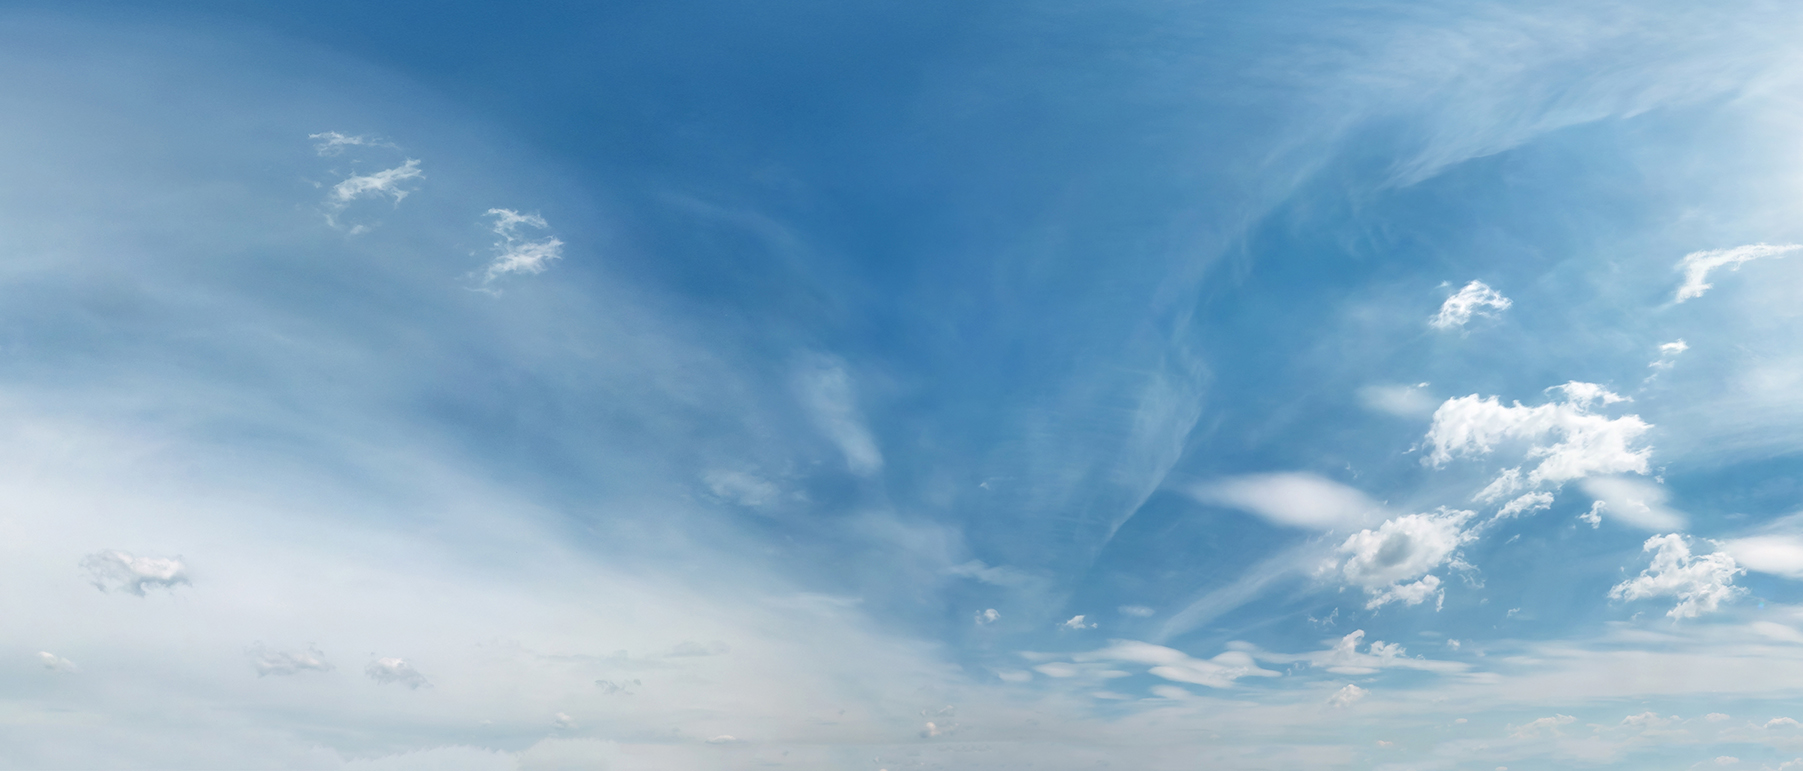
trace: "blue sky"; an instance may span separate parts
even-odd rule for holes
[[[1803,310],[1798,10],[1784,5],[1551,4],[816,3],[478,6],[10,3],[0,16],[0,367],[0,767],[27,769],[1296,769],[1803,768],[1803,501]]]

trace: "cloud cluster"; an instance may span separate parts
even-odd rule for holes
[[[1369,597],[1367,608],[1374,609],[1393,602],[1416,606],[1430,597],[1441,597],[1440,579],[1427,573],[1447,563],[1463,565],[1457,556],[1458,548],[1475,537],[1464,527],[1476,513],[1470,511],[1442,509],[1434,512],[1403,515],[1386,521],[1375,530],[1365,529],[1348,537],[1337,549],[1339,555],[1329,567],[1347,582],[1364,588]]]
[[[1540,406],[1502,405],[1495,396],[1481,397],[1475,394],[1446,400],[1435,412],[1426,440],[1429,451],[1421,462],[1439,468],[1457,457],[1490,455],[1503,442],[1513,441],[1527,443],[1522,456],[1532,464],[1524,475],[1520,466],[1503,472],[1475,497],[1481,501],[1496,501],[1525,490],[1559,486],[1568,481],[1596,475],[1647,472],[1650,448],[1637,444],[1652,426],[1633,414],[1612,418],[1593,412],[1595,406],[1629,401],[1597,384],[1574,381],[1547,389],[1556,399]]]
[[[485,270],[484,281],[488,282],[511,273],[537,274],[546,270],[551,262],[562,258],[563,241],[553,236],[536,239],[526,238],[520,231],[523,226],[543,231],[549,225],[541,216],[534,214],[522,214],[511,209],[492,208],[485,214],[495,219],[491,230],[502,239],[494,244],[495,256]]]
[[[1643,550],[1654,553],[1649,566],[1637,577],[1614,586],[1609,593],[1610,598],[1630,601],[1658,597],[1674,597],[1679,602],[1665,614],[1672,619],[1692,618],[1716,610],[1719,604],[1745,593],[1746,589],[1732,585],[1734,577],[1745,573],[1728,553],[1718,552],[1694,556],[1685,537],[1676,533],[1651,537],[1643,544]]]
[[[179,557],[166,558],[140,557],[118,550],[110,550],[88,555],[80,564],[88,573],[93,584],[103,591],[119,591],[144,597],[148,588],[169,588],[190,583],[186,566]]]
[[[412,689],[432,686],[426,677],[402,658],[381,658],[369,663],[365,670],[366,675],[379,683],[390,684],[400,684]]]
[[[1675,267],[1684,272],[1684,282],[1676,292],[1675,301],[1679,303],[1701,296],[1713,286],[1705,281],[1710,272],[1723,266],[1736,271],[1742,263],[1762,258],[1780,256],[1798,249],[1803,249],[1803,245],[1795,244],[1775,245],[1759,243],[1731,248],[1693,252],[1685,256]]]
[[[1490,311],[1500,312],[1511,307],[1512,301],[1482,282],[1474,280],[1444,302],[1438,313],[1429,322],[1430,326],[1443,330],[1462,327],[1475,315],[1491,315]]]

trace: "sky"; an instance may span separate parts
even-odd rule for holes
[[[0,8],[0,467],[0,768],[543,771],[1274,769],[1803,769],[1803,135],[1803,8],[1791,3],[891,2],[421,4],[20,0]]]

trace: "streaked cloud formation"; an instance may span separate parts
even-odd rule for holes
[[[1675,301],[1680,303],[1703,295],[1713,284],[1707,283],[1708,273],[1723,267],[1737,271],[1742,264],[1753,260],[1771,257],[1781,257],[1792,251],[1803,249],[1803,245],[1795,244],[1776,245],[1759,243],[1732,248],[1701,251],[1689,253],[1678,263],[1677,268],[1684,272],[1684,282],[1676,292]]]

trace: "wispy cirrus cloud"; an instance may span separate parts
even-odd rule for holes
[[[1679,303],[1702,296],[1713,285],[1707,282],[1708,274],[1724,266],[1735,271],[1746,262],[1769,257],[1781,257],[1790,252],[1803,248],[1800,244],[1775,245],[1759,243],[1732,248],[1690,252],[1675,267],[1684,272],[1684,281],[1675,294],[1675,301]]]
[[[512,209],[490,208],[485,215],[493,218],[492,231],[501,238],[493,246],[494,256],[484,271],[484,282],[488,283],[508,274],[536,275],[546,270],[552,262],[562,259],[564,243],[554,235],[531,239],[522,233],[523,227],[538,230],[548,229],[549,225],[543,217],[537,214],[523,214]]]

